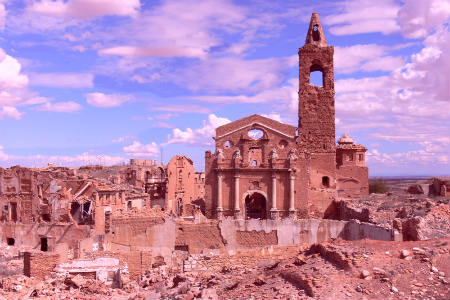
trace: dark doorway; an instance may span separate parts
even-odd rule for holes
[[[200,198],[197,199],[191,202],[194,204],[199,206],[201,211],[203,215],[206,215],[206,205],[204,199]]]
[[[47,238],[44,237],[40,239],[41,241],[41,251],[48,251],[48,242]]]
[[[322,179],[322,184],[325,188],[329,188],[330,186],[330,181],[328,176],[323,176]]]
[[[177,201],[176,212],[177,216],[181,216],[183,207],[182,199],[180,197]]]
[[[266,199],[262,194],[255,192],[253,194],[247,195],[245,199],[246,219],[265,219],[266,217]]]
[[[15,239],[13,238],[7,238],[7,245],[12,246],[15,244]]]
[[[15,222],[17,221],[17,203],[12,203],[14,202],[10,203],[11,211],[11,220]]]
[[[42,221],[46,222],[50,222],[51,221],[51,217],[50,214],[43,214],[41,215]]]
[[[70,212],[74,220],[78,223],[80,222],[81,215],[80,208],[80,204],[77,202],[72,202],[71,204],[71,208]]]
[[[105,233],[109,233],[111,229],[111,212],[105,212]]]

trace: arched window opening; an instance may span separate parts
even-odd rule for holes
[[[313,64],[310,68],[310,80],[309,84],[312,85],[322,87],[324,86],[324,78],[323,69],[320,65],[316,64]]]
[[[262,149],[258,147],[251,147],[248,152],[248,162],[251,166],[255,167],[260,165],[262,161]]]
[[[248,131],[248,135],[251,139],[255,140],[259,140],[262,136],[263,138],[264,132],[262,130],[258,129],[253,129]]]
[[[317,24],[313,26],[313,30],[312,35],[314,41],[320,41],[320,34],[319,29]]]
[[[321,87],[323,87],[323,73],[320,71],[315,71],[310,73],[310,85]]]
[[[231,141],[227,140],[226,142],[225,140],[224,147],[227,148],[231,148],[233,144],[232,143]]]
[[[330,185],[330,181],[328,176],[323,176],[322,179],[322,183],[323,187],[328,188],[329,188]]]
[[[279,148],[282,149],[286,148],[288,144],[289,143],[285,140],[281,140],[279,143]]]

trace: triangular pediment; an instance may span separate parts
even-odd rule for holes
[[[256,114],[249,116],[221,126],[216,129],[216,140],[226,136],[234,133],[238,131],[246,129],[250,129],[259,127],[266,130],[274,132],[289,138],[295,138],[297,128],[291,125],[285,124],[269,118],[259,115]]]

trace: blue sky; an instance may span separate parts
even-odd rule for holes
[[[214,128],[254,113],[262,114],[292,125],[297,125],[298,49],[303,45],[311,13],[315,11],[319,13],[328,44],[335,46],[335,69],[337,137],[348,132],[356,142],[368,147],[368,163],[371,175],[449,175],[450,92],[449,31],[450,4],[447,0],[399,1],[384,0],[340,1],[195,1],[93,0],[0,1],[0,165],[6,167],[13,165],[41,166],[51,162],[58,165],[76,166],[95,163],[116,164],[134,157],[169,160],[174,154],[183,154],[193,158],[197,171],[204,168],[204,150],[214,150],[213,140]]]

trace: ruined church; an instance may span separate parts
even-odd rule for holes
[[[365,164],[365,147],[354,143],[348,135],[343,135],[336,144],[335,131],[334,70],[333,61],[334,47],[328,45],[317,13],[313,12],[304,44],[299,50],[299,81],[298,126],[296,127],[255,114],[216,128],[215,153],[205,152],[205,202],[207,216],[211,218],[234,217],[238,219],[319,218],[324,216],[334,199],[357,197],[368,194],[368,169]],[[313,72],[320,72],[322,76],[322,85],[316,85],[310,81],[310,77]]]

